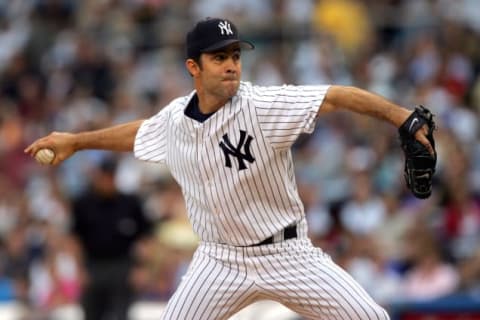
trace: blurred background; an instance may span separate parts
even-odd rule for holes
[[[433,195],[426,201],[418,201],[404,188],[403,165],[396,128],[376,120],[342,112],[321,118],[314,134],[300,138],[294,149],[299,190],[307,212],[312,240],[352,274],[379,303],[386,307],[395,319],[480,319],[480,152],[479,129],[480,95],[480,6],[477,0],[82,0],[0,0],[0,319],[42,319],[83,320],[123,319],[122,313],[135,320],[157,319],[163,303],[172,295],[198,243],[187,220],[181,191],[164,167],[136,161],[131,154],[114,154],[98,151],[82,151],[58,167],[40,166],[22,152],[34,140],[53,131],[82,132],[150,116],[162,109],[171,99],[191,92],[191,79],[184,67],[184,35],[196,20],[209,16],[231,18],[239,28],[242,36],[254,42],[257,50],[243,53],[244,79],[261,85],[296,84],[331,84],[352,85],[370,90],[410,108],[423,103],[435,113],[438,162]],[[300,319],[277,305],[266,304],[238,315],[236,319],[277,319]]]

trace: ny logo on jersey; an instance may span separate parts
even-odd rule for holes
[[[226,21],[221,21],[220,23],[219,21],[218,27],[220,28],[221,34],[222,35],[233,35],[233,31],[232,31],[230,23],[229,23]]]
[[[232,168],[232,164],[229,156],[233,156],[237,158],[239,169],[239,171],[247,168],[245,162],[245,160],[251,163],[253,163],[255,160],[251,153],[250,149],[251,141],[253,140],[253,136],[247,135],[246,131],[240,130],[240,138],[239,142],[237,146],[233,146],[227,134],[222,135],[223,141],[221,141],[219,145],[223,151],[225,156],[225,163],[226,167]],[[243,147],[243,153],[241,152]]]

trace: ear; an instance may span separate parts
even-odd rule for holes
[[[185,65],[188,71],[192,77],[196,77],[199,73],[200,71],[200,67],[196,61],[192,59],[188,59],[185,61]]]

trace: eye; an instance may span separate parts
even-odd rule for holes
[[[219,53],[220,54],[216,54],[214,57],[214,60],[218,62],[221,62],[225,60],[226,58],[225,54]]]
[[[237,61],[240,60],[240,52],[235,52],[232,56],[233,60]]]

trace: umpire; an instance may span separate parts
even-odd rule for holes
[[[134,195],[123,194],[116,189],[114,179],[117,164],[113,158],[106,158],[92,174],[91,185],[87,191],[73,202],[73,232],[84,249],[85,265],[87,273],[87,281],[83,293],[82,304],[85,314],[85,320],[122,320],[127,319],[127,313],[133,298],[133,290],[129,283],[129,276],[133,262],[132,252],[134,244],[143,236],[147,235],[151,227],[142,210],[140,199]]]

